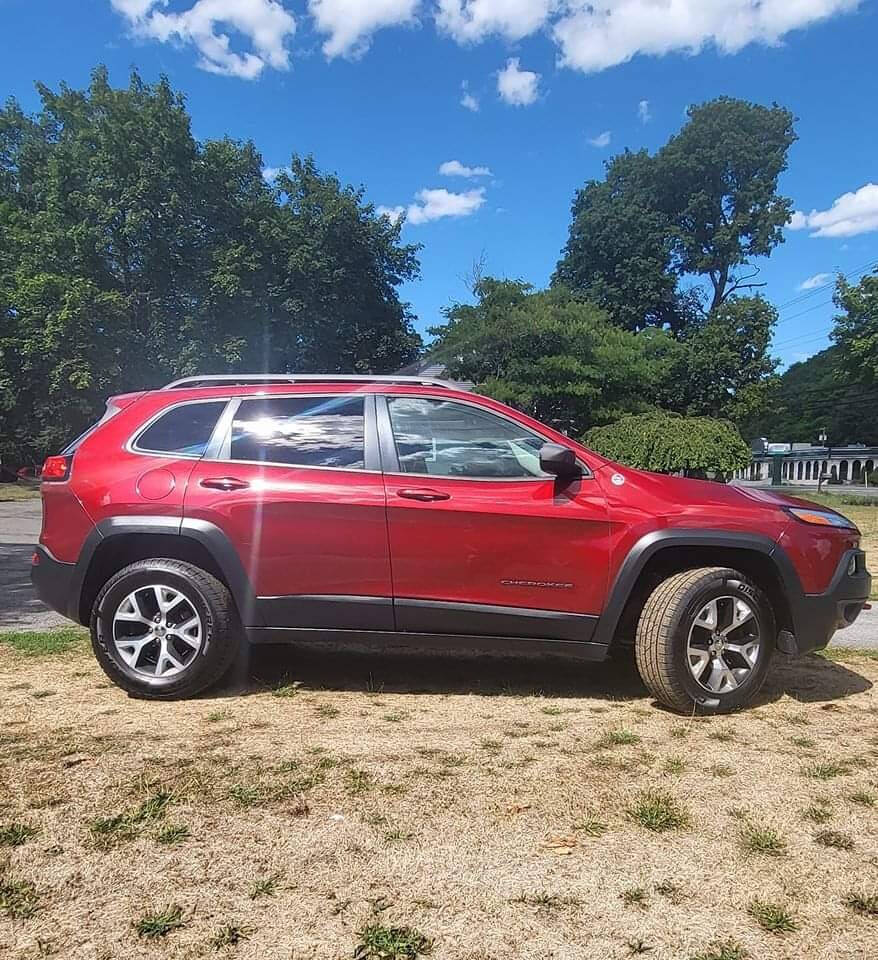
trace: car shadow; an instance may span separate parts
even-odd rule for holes
[[[309,689],[434,695],[473,694],[485,696],[523,696],[538,695],[562,698],[591,697],[613,701],[640,700],[648,695],[631,656],[622,656],[598,663],[554,655],[523,654],[505,655],[460,650],[395,647],[378,651],[353,645],[299,644],[252,646],[236,663],[226,681],[205,696],[214,697],[250,695],[296,682]],[[756,704],[771,703],[786,695],[803,702],[830,702],[868,691],[873,683],[848,666],[815,656],[792,659],[777,655]]]

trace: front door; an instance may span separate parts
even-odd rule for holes
[[[256,621],[277,628],[392,630],[394,625],[384,491],[374,432],[374,400],[370,395],[324,395],[266,396],[235,401],[229,432],[214,459],[199,460],[190,478],[185,503],[185,518],[218,524],[238,553],[256,596]]]
[[[387,499],[397,629],[428,633],[588,640],[607,589],[609,526],[604,498],[587,469],[582,479],[562,483],[539,470],[539,448],[545,440],[513,420],[470,403],[417,396],[377,398]]]

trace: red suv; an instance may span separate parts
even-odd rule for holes
[[[772,493],[644,472],[616,464],[515,410],[442,381],[395,377],[269,375],[186,378],[159,390],[112,397],[102,420],[58,456],[47,459],[42,475],[43,525],[31,572],[38,594],[48,605],[90,628],[95,654],[112,681],[134,694],[161,700],[193,695],[225,674],[242,643],[355,638],[380,646],[387,638],[558,651],[588,660],[602,660],[616,648],[633,647],[641,676],[658,701],[681,711],[726,712],[749,702],[763,683],[774,649],[794,655],[825,647],[835,630],[854,621],[869,596],[871,582],[855,525],[837,513]]]

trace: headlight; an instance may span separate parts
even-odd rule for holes
[[[802,508],[789,508],[789,512],[798,519],[806,523],[848,529],[857,529],[855,525],[843,515],[830,511]]]

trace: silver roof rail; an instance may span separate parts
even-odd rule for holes
[[[328,374],[220,374],[183,377],[164,385],[163,390],[217,386],[269,385],[291,383],[371,383],[404,384],[441,387],[447,389],[466,390],[466,385],[446,380],[428,377],[384,375]]]

